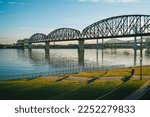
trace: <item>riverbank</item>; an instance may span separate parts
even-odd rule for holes
[[[99,44],[97,47],[97,44],[85,44],[84,47],[86,49],[133,49],[133,44],[124,44],[126,45],[122,44],[109,44],[105,43],[107,44]],[[78,45],[76,44],[69,44],[67,45],[50,45],[49,48],[52,49],[78,49]],[[22,49],[24,48],[20,45],[14,44],[0,44],[0,49]],[[39,45],[32,45],[32,49],[45,49],[45,45],[41,44],[37,44]],[[25,48],[23,49],[27,48],[28,50],[28,46],[27,45],[23,47]],[[141,49],[139,48],[141,47],[137,47],[137,50]],[[144,48],[146,48],[145,44],[143,47]]]
[[[122,68],[107,70],[102,70],[90,72],[83,72],[76,74],[66,74],[53,76],[39,77],[34,79],[30,79],[24,78],[16,80],[10,80],[0,81],[0,99],[17,100],[15,99],[22,100],[74,100],[92,100],[101,99],[99,100],[105,99],[109,100],[113,99],[119,99],[119,100],[123,99],[130,94],[135,91],[143,85],[149,80],[150,80],[150,66],[144,66],[142,72],[143,70],[143,80],[138,80],[140,79],[139,74],[140,76],[140,70],[139,66],[134,68],[134,73],[130,80],[125,82],[123,78],[130,76],[132,71],[132,68]],[[141,98],[142,99],[149,99],[149,90],[146,94],[146,96]]]

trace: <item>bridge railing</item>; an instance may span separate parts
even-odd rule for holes
[[[2,80],[9,80],[13,79],[26,78],[32,79],[43,76],[51,76],[55,75],[68,74],[76,73],[85,72],[89,72],[99,70],[107,70],[117,68],[125,68],[125,65],[113,65],[109,66],[95,66],[91,67],[93,66],[87,67],[81,67],[79,66],[68,68],[65,69],[65,68],[62,70],[58,70],[54,71],[44,72],[29,74],[13,75],[3,76],[5,77],[0,78]]]

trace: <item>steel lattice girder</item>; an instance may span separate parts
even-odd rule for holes
[[[150,15],[121,15],[123,16],[118,16],[105,19],[99,21],[85,28],[82,32],[82,35],[79,30],[74,29],[70,28],[60,28],[53,31],[46,36],[45,34],[39,33],[32,35],[28,41],[28,43],[33,43],[44,42],[49,41],[47,42],[60,41],[68,41],[73,40],[88,39],[92,39],[109,38],[124,37],[143,36],[150,36]],[[21,40],[26,43],[27,43],[27,40]],[[18,43],[22,43],[19,39],[18,42]]]
[[[75,29],[69,28],[60,28],[58,29],[57,29],[53,31],[49,34],[47,35],[47,39],[44,41],[60,41],[65,40],[63,41],[68,40],[74,40],[81,39],[81,35],[80,31]]]
[[[97,38],[107,38],[124,37],[136,36],[140,36],[144,35],[145,36],[150,35],[150,15],[124,15],[122,16],[118,16],[105,19],[97,22],[85,28],[82,33],[82,38],[88,39]]]
[[[32,42],[40,42],[45,40],[46,39],[46,35],[41,33],[38,33],[34,34],[31,36],[29,41]]]

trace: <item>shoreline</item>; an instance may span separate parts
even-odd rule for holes
[[[35,79],[40,77],[44,77],[49,78],[49,77],[53,78],[51,77],[63,76],[67,76],[69,74],[78,74],[82,73],[82,72],[86,73],[87,72],[87,73],[99,71],[101,72],[102,71],[106,71],[107,69],[105,70],[101,70],[87,71],[82,71],[78,73],[69,73],[61,74],[49,75],[39,75],[35,76],[37,75],[34,76],[33,74],[26,74],[16,75],[10,75],[9,78],[4,79],[0,79],[0,81],[15,80],[24,79],[25,78],[30,80]],[[125,69],[132,69],[130,68],[136,69],[140,69],[140,66],[132,66],[130,67],[115,68],[109,69],[108,68],[108,72],[110,69],[110,71],[116,69],[114,70]],[[15,78],[11,78],[11,76],[13,77],[14,76],[27,76],[25,75],[30,75],[34,77],[30,78],[32,77],[29,78],[25,77]],[[145,65],[141,67],[145,69],[146,69],[146,67],[150,68],[150,65]],[[115,76],[105,76],[107,77],[103,77],[109,79]],[[142,74],[144,78],[145,76],[145,78],[149,76]],[[115,78],[117,79],[121,78],[119,77],[121,76],[117,77]],[[140,75],[133,75],[137,77]],[[34,74],[38,74],[40,73],[36,73]],[[78,76],[80,78],[79,74]],[[73,76],[72,79],[74,79]],[[44,74],[44,72],[42,73]],[[5,77],[7,77],[6,75]],[[150,74],[149,75],[150,77]]]

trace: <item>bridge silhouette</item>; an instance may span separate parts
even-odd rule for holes
[[[124,15],[120,16],[112,17],[105,19],[101,20],[83,29],[82,34],[79,30],[71,28],[60,28],[53,31],[47,35],[40,33],[36,33],[32,35],[29,39],[19,40],[17,42],[18,44],[27,43],[35,43],[48,42],[67,41],[72,41],[79,40],[77,41],[84,40],[98,39],[113,38],[131,37],[146,36],[150,36],[150,15]]]
[[[122,16],[117,16],[104,19],[94,23],[89,26],[87,26],[81,33],[79,30],[71,28],[60,28],[55,30],[51,32],[47,35],[42,33],[36,33],[32,35],[29,39],[18,40],[17,43],[17,44],[22,46],[23,48],[25,43],[29,44],[28,45],[28,48],[31,49],[32,47],[32,43],[45,43],[45,49],[48,50],[49,50],[49,44],[50,42],[69,41],[78,41],[78,53],[83,59],[84,49],[84,41],[87,40],[102,39],[102,43],[103,43],[103,39],[116,38],[134,37],[134,42],[133,47],[136,51],[137,47],[137,37],[141,37],[141,41],[140,44],[142,48],[143,40],[143,36],[150,36],[150,15],[120,15]],[[148,50],[150,50],[149,47]]]

